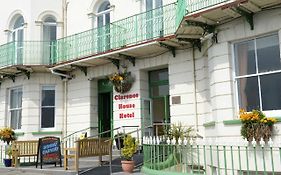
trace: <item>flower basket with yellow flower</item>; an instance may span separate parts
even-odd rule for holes
[[[133,77],[132,77],[130,72],[127,72],[127,70],[125,66],[124,71],[119,71],[110,76],[109,77],[110,82],[112,83],[116,92],[123,93],[127,92],[131,89],[133,81],[134,81]]]
[[[252,110],[251,112],[247,112],[243,110],[240,110],[239,116],[242,123],[241,129],[241,133],[242,137],[247,139],[250,143],[254,138],[258,143],[262,138],[266,143],[272,136],[273,130],[273,126],[277,121],[275,118],[267,117],[261,111],[257,110]]]
[[[16,139],[15,133],[13,129],[8,127],[4,127],[6,128],[2,128],[0,131],[0,140],[4,141],[5,142],[9,145],[11,141],[17,140]]]

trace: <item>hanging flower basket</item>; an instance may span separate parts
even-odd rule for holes
[[[0,140],[4,141],[5,142],[9,145],[10,143],[11,142],[15,140],[16,140],[16,138],[15,133],[13,129],[8,127],[4,127],[6,128],[2,128],[0,131]]]
[[[109,76],[109,79],[110,81],[113,85],[116,92],[120,93],[124,93],[128,92],[131,88],[134,80],[131,74],[131,72],[127,72],[126,67],[123,72],[117,71],[119,72],[112,74],[114,75]]]
[[[241,136],[246,139],[250,142],[254,140],[253,139],[258,142],[262,139],[266,142],[272,137],[273,131],[273,126],[277,121],[275,118],[267,117],[260,111],[258,110],[254,110],[250,112],[245,112],[244,110],[240,110],[239,116],[242,123],[241,130]]]

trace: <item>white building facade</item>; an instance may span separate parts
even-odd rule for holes
[[[37,0],[12,0],[1,6],[0,15],[2,19],[0,23],[0,63],[1,86],[0,93],[0,126],[7,126],[15,128],[19,139],[30,139],[50,135],[62,137],[86,128],[94,128],[91,134],[102,132],[125,126],[133,130],[137,127],[144,128],[152,124],[175,123],[180,122],[184,125],[193,126],[202,136],[224,140],[241,139],[238,113],[241,108],[248,110],[257,109],[264,111],[267,116],[281,117],[281,85],[278,81],[281,77],[281,27],[280,0],[272,0],[264,2],[256,0],[250,1],[226,1],[198,3],[191,1],[155,0],[83,0],[83,2],[76,0],[49,1]],[[130,72],[134,80],[129,91],[122,93],[117,92],[107,78],[119,70]],[[277,121],[273,139],[280,139],[280,125]],[[161,132],[161,127],[146,131]]]

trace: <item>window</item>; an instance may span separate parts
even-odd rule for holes
[[[14,88],[10,90],[10,104],[9,108],[10,116],[10,127],[14,129],[21,129],[22,113],[22,88]]]
[[[247,41],[234,44],[235,70],[235,79],[237,88],[239,107],[245,109],[249,111],[253,109],[257,109],[265,111],[276,110],[281,110],[281,80],[281,66],[280,51],[278,34],[269,36],[262,37]]]
[[[17,17],[13,26],[11,34],[11,41],[14,42],[15,42],[15,47],[16,53],[15,55],[16,57],[14,61],[15,64],[22,64],[23,50],[24,31],[24,19],[21,15]]]
[[[110,21],[110,10],[109,12],[110,7],[110,3],[107,1],[105,1],[99,6],[98,11],[97,21],[98,33],[98,44],[97,42],[99,52],[105,51],[109,49],[110,49],[110,25],[109,27]]]
[[[161,8],[163,4],[162,0],[147,0],[145,1],[146,19],[146,35],[147,39],[150,39],[156,37],[163,37],[163,9]]]
[[[53,44],[55,40],[56,42],[57,36],[57,25],[56,20],[52,17],[47,17],[43,22],[43,39],[44,43],[43,50],[43,63],[48,64],[50,63],[52,58],[55,57],[55,50],[57,49],[53,48],[56,46]]]
[[[55,126],[55,86],[42,86],[41,99],[41,128],[54,128]]]

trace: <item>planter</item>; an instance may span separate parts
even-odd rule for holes
[[[122,161],[121,162],[123,171],[125,172],[132,173],[134,169],[135,163],[132,159],[131,161],[124,160]]]
[[[12,159],[8,159],[4,158],[3,160],[5,167],[11,167],[12,163]]]

